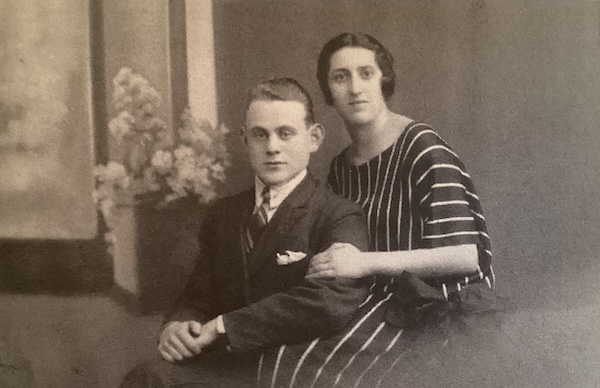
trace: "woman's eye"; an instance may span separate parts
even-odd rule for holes
[[[364,69],[362,72],[363,77],[365,78],[369,78],[373,76],[374,72],[372,69]]]

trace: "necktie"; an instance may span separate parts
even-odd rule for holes
[[[262,192],[262,203],[255,210],[249,220],[246,230],[246,240],[247,250],[251,250],[254,245],[254,242],[258,240],[268,222],[268,217],[267,212],[270,206],[270,191],[268,187],[265,187]]]

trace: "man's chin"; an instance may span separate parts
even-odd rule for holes
[[[276,174],[262,174],[264,175],[259,175],[259,177],[264,184],[271,187],[275,186],[279,186],[282,185],[291,180],[292,177]]]

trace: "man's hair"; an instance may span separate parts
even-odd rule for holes
[[[246,111],[252,102],[259,100],[264,101],[296,101],[302,103],[305,108],[306,114],[305,121],[308,127],[315,123],[314,111],[312,99],[306,90],[293,78],[275,78],[262,81],[249,90]]]
[[[333,106],[333,101],[329,87],[328,80],[328,74],[330,70],[330,61],[333,54],[342,48],[347,47],[361,47],[373,51],[375,55],[376,62],[382,73],[381,87],[383,96],[386,100],[394,93],[396,76],[393,67],[394,62],[393,57],[386,47],[373,37],[365,33],[359,32],[355,33],[343,33],[333,38],[324,45],[319,56],[317,67],[317,78],[326,103]]]

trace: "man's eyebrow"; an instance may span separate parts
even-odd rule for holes
[[[297,128],[296,128],[292,126],[287,125],[283,125],[276,128],[277,131],[286,130],[293,131],[297,131]]]

